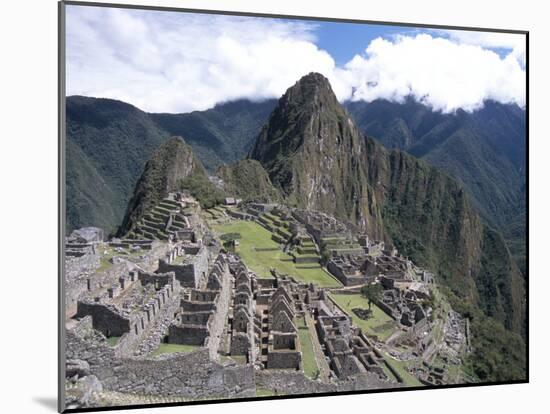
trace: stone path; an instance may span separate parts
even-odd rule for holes
[[[312,345],[313,347],[315,359],[320,372],[319,377],[321,381],[326,383],[330,382],[329,375],[330,377],[330,368],[327,362],[318,339],[313,319],[306,313],[305,317],[306,323],[308,327]]]

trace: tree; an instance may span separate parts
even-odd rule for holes
[[[241,234],[236,232],[231,232],[233,233],[226,233],[221,235],[220,238],[222,241],[223,245],[226,249],[230,251],[235,252],[236,246],[236,240],[240,239],[241,238]]]
[[[230,233],[225,233],[220,236],[220,239],[225,242],[232,242],[238,239],[241,239],[241,234],[237,232],[234,232]]]
[[[381,285],[377,283],[378,284],[365,284],[361,289],[361,293],[363,297],[364,297],[368,300],[369,312],[371,309],[372,302],[375,302],[379,300],[382,294],[383,289]]]

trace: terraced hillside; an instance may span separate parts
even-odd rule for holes
[[[128,233],[128,238],[143,238],[151,240],[155,239],[162,240],[168,240],[171,235],[175,236],[177,231],[183,231],[189,227],[181,203],[175,200],[172,194],[157,204],[147,213],[143,215],[135,225],[132,231]]]
[[[272,233],[271,239],[277,243],[284,244],[288,244],[293,236],[290,230],[290,222],[282,217],[281,213],[275,211],[272,213],[265,213],[259,216],[258,221],[260,225],[261,225]]]
[[[321,247],[324,253],[331,255],[336,255],[361,254],[363,250],[356,240],[348,239],[344,237],[326,237],[321,239]]]
[[[320,255],[318,253],[317,248],[312,238],[308,235],[301,235],[296,238],[297,244],[295,248],[291,253],[294,258],[295,263],[319,263],[321,259]]]
[[[280,244],[273,240],[273,233],[256,222],[239,220],[229,220],[223,223],[213,223],[212,228],[219,236],[229,233],[240,233],[239,244],[235,251],[247,266],[258,274],[262,278],[272,278],[271,269],[274,269],[277,273],[290,275],[298,281],[316,284],[321,287],[339,287],[340,283],[317,263],[299,264],[294,262],[294,257],[281,249]]]

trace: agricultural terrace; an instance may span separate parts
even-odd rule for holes
[[[275,268],[279,273],[286,274],[293,277],[298,281],[316,284],[321,287],[339,287],[340,283],[323,269],[319,264],[297,264],[293,262],[293,257],[282,251],[279,245],[271,239],[272,233],[255,222],[238,220],[232,220],[222,224],[212,224],[213,230],[217,232],[219,236],[228,233],[239,233],[241,237],[235,251],[247,266],[254,271],[262,278],[271,278],[270,268]]]

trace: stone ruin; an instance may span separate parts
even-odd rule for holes
[[[285,368],[300,369],[301,365],[301,347],[298,336],[295,320],[294,302],[285,288],[282,286],[276,289],[269,300],[267,309],[269,334],[267,348],[267,357],[266,368]]]
[[[229,316],[230,334],[230,355],[245,355],[247,363],[255,361],[258,356],[258,352],[261,332],[261,323],[255,313],[255,304],[252,291],[255,287],[255,275],[249,272],[245,265],[240,261],[233,266],[234,282],[234,286],[233,305]]]
[[[77,305],[77,318],[88,316],[92,317],[93,328],[108,338],[112,337],[119,338],[116,347],[119,355],[131,355],[138,352],[138,346],[150,332],[151,328],[155,323],[177,299],[180,287],[173,273],[157,274],[134,270],[125,275],[121,275],[108,286],[92,289],[80,298]]]
[[[230,300],[232,279],[227,262],[224,256],[220,254],[217,258],[209,275],[206,286],[202,288],[187,288],[183,290],[183,297],[179,308],[171,325],[166,340],[169,343],[191,345],[208,348],[211,358],[216,360],[221,338],[223,333]]]
[[[175,246],[171,251],[166,254],[164,258],[159,259],[158,272],[174,272],[176,278],[183,287],[195,287],[200,288],[204,287],[207,282],[208,264],[208,249],[199,239],[198,243],[184,242]]]
[[[346,225],[330,215],[320,212],[311,210],[293,209],[292,212],[292,216],[300,223],[304,225],[308,233],[313,237],[317,244],[321,244],[321,240],[327,238],[338,237],[350,239],[351,237],[351,232]]]
[[[421,332],[429,328],[428,311],[423,308],[416,293],[412,290],[403,290],[396,288],[388,288],[382,292],[382,297],[376,303],[383,311],[403,326],[411,328],[416,332]]]
[[[127,237],[133,239],[162,240],[196,241],[196,233],[197,229],[192,222],[191,217],[194,213],[194,209],[196,205],[195,201],[182,192],[171,193],[157,204],[139,220],[128,233]]]
[[[364,252],[359,254],[348,254],[333,256],[327,264],[327,270],[332,274],[345,286],[358,286],[373,282],[376,278],[381,277],[388,288],[391,288],[395,282],[402,282],[411,281],[413,268],[411,263],[408,259],[395,255],[389,256],[384,253],[374,256]],[[394,254],[395,250],[387,251],[383,251]]]
[[[197,237],[192,215],[185,216],[183,196],[172,195],[186,221],[187,236],[173,231],[166,240],[165,250],[159,250],[158,266],[154,269],[131,263],[117,266],[97,279],[87,277],[84,292],[79,296],[75,322],[69,328],[68,354],[74,367],[88,362],[90,375],[95,375],[108,390],[157,395],[175,395],[184,387],[190,397],[211,396],[214,391],[226,396],[250,395],[259,372],[274,374],[260,375],[261,382],[281,384],[286,377],[300,383],[299,390],[322,389],[359,389],[359,378],[369,378],[368,383],[389,387],[393,380],[387,376],[388,366],[382,354],[341,309],[329,297],[326,290],[278,274],[272,279],[260,279],[235,255],[224,253],[219,244]],[[431,275],[425,272],[420,275],[409,261],[379,242],[372,242],[365,236],[358,236],[357,243],[363,252],[333,256],[328,265],[329,269],[346,287],[379,281],[385,288],[379,306],[409,331],[418,332],[429,329],[429,313],[421,305]],[[297,210],[279,211],[276,205],[246,205],[260,216],[268,212],[289,218],[301,254],[309,253],[323,237],[348,237],[351,231],[340,222],[325,215]],[[305,378],[303,371],[303,346],[300,337],[304,328],[308,329],[321,377],[318,381]],[[155,251],[153,238],[128,238],[109,241],[111,248],[142,250],[147,255]],[[146,366],[153,372],[159,367],[167,378],[173,378],[175,366],[182,370],[197,369],[197,387],[184,385],[194,381],[192,373],[170,385],[141,370]],[[150,354],[161,342],[195,346],[195,350],[188,353],[169,354],[154,358]],[[208,391],[207,380],[201,374],[205,369],[219,375],[219,386]],[[95,242],[86,241],[73,248],[85,252],[80,257],[94,254]],[[108,375],[114,363],[123,372],[121,381],[111,382],[114,375]],[[446,337],[449,348],[462,340],[455,331]],[[154,384],[148,389],[139,380],[131,380],[138,372]],[[231,371],[242,383],[233,384],[225,375]],[[420,281],[416,286],[409,276],[416,273]],[[301,245],[296,233],[306,241]],[[426,341],[424,350],[432,345]]]
[[[336,307],[334,303],[323,295],[313,302],[316,318],[316,326],[319,339],[324,348],[325,354],[330,358],[330,366],[338,378],[343,379],[367,372],[374,374],[384,381],[389,381],[382,367],[384,361],[383,357],[366,336],[354,327],[349,317]]]

